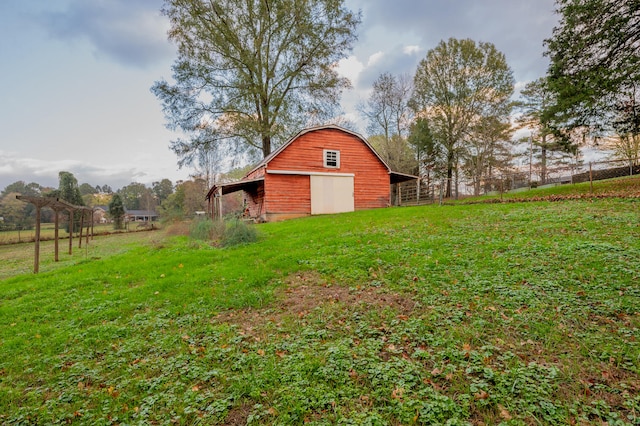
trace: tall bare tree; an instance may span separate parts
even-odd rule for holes
[[[367,130],[371,143],[384,160],[395,170],[410,173],[415,172],[416,165],[414,156],[406,139],[409,133],[412,115],[412,111],[408,106],[412,91],[412,82],[408,75],[395,76],[389,73],[382,73],[373,83],[372,92],[369,98],[357,107],[360,113],[368,122]]]
[[[474,189],[474,195],[480,195],[483,181],[486,189],[490,189],[495,168],[504,168],[511,158],[509,146],[512,132],[511,123],[504,117],[493,117],[484,117],[472,127],[468,139],[465,143],[465,149],[461,155],[466,173],[471,179]]]
[[[411,111],[408,105],[412,91],[412,84],[411,79],[407,75],[395,76],[389,73],[383,73],[373,82],[372,93],[365,103],[358,105],[358,109],[362,116],[368,120],[368,125],[367,130],[370,135],[382,135],[387,140],[391,140],[395,135],[406,137],[410,127],[411,121]]]

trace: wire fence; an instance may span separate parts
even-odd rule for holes
[[[0,223],[0,245],[34,242],[36,237],[35,225],[24,225],[4,224]],[[96,224],[92,232],[93,236],[116,234],[156,230],[160,228],[156,223],[142,222],[137,224],[134,222],[127,222],[123,228],[118,230],[114,229],[113,224]],[[54,240],[55,236],[54,224],[49,223],[43,223],[41,227],[40,241]],[[69,234],[65,227],[61,226],[58,231],[58,239],[69,239]],[[79,237],[79,232],[74,232],[74,238]]]
[[[549,167],[543,169],[539,167],[532,167],[525,170],[515,170],[499,172],[492,176],[475,179],[460,177],[451,179],[451,198],[458,199],[471,196],[490,195],[497,195],[508,192],[515,192],[538,188],[569,184],[575,184],[640,174],[640,163],[632,163],[622,160],[603,161],[573,164]],[[406,182],[398,185],[393,195],[394,205],[410,205],[436,203],[442,202],[449,197],[445,197],[448,179],[427,179],[423,178],[418,182]]]

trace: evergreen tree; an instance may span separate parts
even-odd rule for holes
[[[59,185],[57,193],[57,196],[63,200],[73,205],[79,206],[83,206],[85,205],[79,189],[78,181],[72,173],[64,171],[60,171],[59,174]],[[73,224],[73,228],[67,223],[67,232],[75,231],[79,230],[81,212],[74,212],[74,216],[69,221]]]
[[[114,229],[123,229],[123,222],[125,214],[125,210],[124,205],[122,199],[118,193],[115,193],[112,197],[111,201],[108,206],[108,212],[114,222]]]
[[[553,31],[552,37],[545,41],[551,61],[548,73],[550,89],[556,94],[554,101],[545,112],[549,123],[555,131],[560,132],[585,127],[595,131],[609,131],[615,115],[612,111],[620,96],[628,92],[640,79],[640,0],[556,0],[557,7],[556,12],[560,18],[560,23]]]
[[[549,80],[543,77],[527,84],[521,92],[521,97],[518,105],[521,115],[518,119],[518,123],[521,128],[527,129],[531,132],[529,138],[526,142],[530,145],[527,155],[531,155],[531,150],[536,149],[539,153],[540,182],[545,185],[547,179],[549,162],[554,152],[565,153],[575,153],[578,148],[575,141],[554,131],[549,122],[549,118],[545,115],[547,110],[555,101],[556,94],[549,87]]]

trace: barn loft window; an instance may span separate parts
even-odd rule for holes
[[[340,151],[332,150],[323,150],[324,162],[324,167],[331,168],[339,168],[340,166]]]

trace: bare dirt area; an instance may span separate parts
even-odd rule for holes
[[[389,308],[395,310],[401,315],[409,315],[415,307],[415,302],[410,298],[394,293],[390,293],[381,288],[369,288],[355,289],[327,283],[317,272],[301,272],[287,277],[282,288],[276,292],[275,299],[270,306],[258,309],[253,308],[223,312],[215,317],[214,322],[226,322],[239,325],[244,335],[258,336],[262,327],[268,322],[279,324],[289,318],[302,319],[315,309],[337,305],[348,306],[352,309],[378,309]]]

